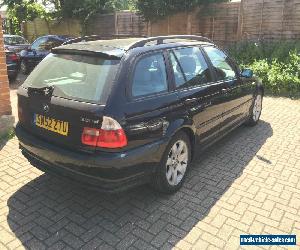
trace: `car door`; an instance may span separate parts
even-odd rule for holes
[[[181,101],[185,106],[196,128],[197,138],[197,142],[201,144],[206,144],[212,140],[213,138],[218,136],[219,128],[220,124],[222,124],[223,104],[224,104],[223,94],[220,90],[224,87],[222,82],[216,82],[213,73],[202,52],[200,47],[186,47],[171,50],[169,51],[170,59],[172,63],[173,72],[176,91]]]
[[[247,107],[248,102],[251,98],[249,98],[249,94],[243,86],[237,66],[233,64],[232,60],[221,50],[213,46],[204,46],[203,48],[208,57],[215,72],[217,82],[223,86],[222,90],[223,96],[223,120],[221,130],[225,130],[235,126],[239,124],[245,117],[247,108],[249,112],[249,104]]]
[[[49,37],[44,37],[38,46],[37,45],[36,52],[36,57],[39,62],[46,57],[49,53],[51,49],[51,46],[53,38]]]
[[[126,123],[125,128],[129,143],[129,147],[134,147],[147,144],[162,139],[166,134],[169,127],[174,121],[180,117],[183,117],[186,111],[184,107],[179,101],[177,94],[174,92],[170,91],[169,70],[169,67],[165,67],[168,62],[166,59],[166,54],[162,51],[157,51],[155,52],[149,52],[136,58],[128,78],[130,80],[127,88],[128,98],[129,99],[124,108],[126,111],[125,117]]]
[[[28,63],[34,65],[38,64],[41,60],[41,55],[43,52],[43,43],[44,45],[47,41],[47,39],[46,37],[43,37],[39,38],[34,42],[33,43],[30,50],[28,52],[27,57]]]

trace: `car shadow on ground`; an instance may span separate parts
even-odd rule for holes
[[[53,176],[45,174],[28,183],[11,196],[8,201],[9,213],[7,220],[12,231],[25,247],[31,249],[43,249],[51,246],[60,249],[65,247],[90,249],[97,248],[101,249],[118,248],[123,249],[132,246],[141,249],[165,248],[170,249],[188,234],[194,226],[206,216],[215,204],[242,173],[249,162],[255,157],[257,153],[264,144],[268,138],[272,136],[273,131],[269,123],[262,121],[254,128],[243,126],[237,129],[203,153],[194,163],[188,174],[186,182],[181,190],[173,195],[164,195],[156,193],[147,186],[142,186],[120,194],[103,194],[96,191],[91,191]]]

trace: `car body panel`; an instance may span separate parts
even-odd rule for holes
[[[18,101],[19,119],[22,124],[23,128],[30,132],[39,138],[43,139],[55,144],[78,151],[94,152],[95,149],[82,145],[80,136],[84,127],[92,127],[101,124],[104,107],[103,105],[99,105],[70,100],[54,96],[49,97],[38,93],[29,95],[27,89],[22,87],[18,89]],[[34,124],[34,114],[42,115],[48,118],[51,118],[59,121],[68,122],[68,136],[63,136],[57,133],[52,132],[39,127]]]

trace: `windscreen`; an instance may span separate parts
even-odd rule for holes
[[[9,37],[4,37],[4,44],[7,45],[11,45],[26,44],[26,42],[24,38],[19,36],[7,36]]]
[[[117,71],[120,61],[121,60],[109,60],[97,57],[82,55],[60,55],[50,54],[37,66],[24,83],[22,87],[29,88],[27,87],[35,88],[54,87],[53,95],[56,96],[74,100],[83,101],[94,103],[105,104]]]

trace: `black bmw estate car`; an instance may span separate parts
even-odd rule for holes
[[[56,48],[37,66],[18,91],[19,122],[16,129],[22,151],[32,164],[43,171],[53,173],[109,191],[118,191],[143,183],[151,183],[159,191],[169,193],[177,191],[182,185],[193,158],[206,148],[241,124],[256,125],[260,118],[264,90],[262,84],[253,75],[251,70],[240,70],[236,63],[207,38],[196,36],[165,36],[167,37],[138,38],[72,42]]]

